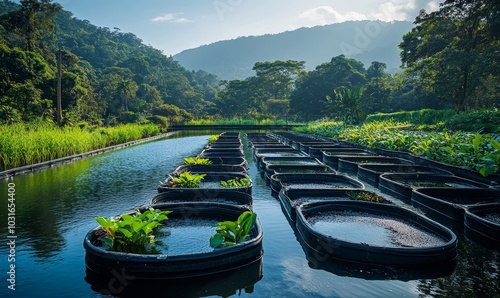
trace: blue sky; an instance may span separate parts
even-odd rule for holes
[[[161,50],[167,55],[173,55],[187,49],[222,40],[232,39],[243,36],[270,34],[306,27],[335,23],[351,20],[376,19],[385,21],[398,20],[414,21],[420,9],[435,10],[441,1],[433,0],[286,0],[144,0],[56,0],[64,9],[73,13],[74,17],[88,20],[97,26],[113,28],[118,28],[123,32],[132,32],[147,44]]]

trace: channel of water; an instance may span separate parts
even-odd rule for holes
[[[1,226],[0,238],[4,244],[0,246],[0,297],[103,297],[86,281],[85,254],[82,243],[86,233],[97,225],[95,218],[99,216],[111,217],[146,204],[157,193],[156,186],[182,162],[183,157],[192,156],[200,152],[207,142],[208,132],[196,132],[199,136],[180,135],[135,146],[29,174],[17,176],[12,179],[0,181],[0,194],[2,205],[0,209]],[[249,150],[245,147],[246,157],[249,162],[249,173],[253,182],[253,209],[258,215],[264,230],[262,276],[253,286],[242,289],[231,289],[231,281],[218,283],[216,290],[208,294],[214,297],[242,296],[263,297],[492,297],[500,294],[500,257],[498,253],[487,250],[467,240],[459,232],[458,258],[456,268],[452,274],[428,279],[402,275],[393,275],[380,270],[334,262],[331,268],[321,268],[313,261],[309,261],[294,231],[281,209],[279,201],[272,196],[269,188],[258,172]],[[8,183],[15,183],[15,262],[9,262],[7,219]],[[7,288],[10,264],[15,264],[15,292]],[[118,281],[109,292],[119,293],[120,287],[127,287]],[[169,297],[169,288],[165,288],[165,296]],[[192,285],[201,288],[207,285]]]

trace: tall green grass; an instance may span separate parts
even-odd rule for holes
[[[368,123],[386,121],[407,122],[414,125],[423,125],[424,129],[426,124],[432,126],[431,129],[436,127],[450,129],[456,131],[462,131],[486,133],[500,133],[500,110],[496,109],[467,111],[458,113],[451,110],[440,110],[424,109],[416,111],[406,111],[391,113],[378,113],[369,115],[364,122]]]
[[[100,128],[93,130],[84,129],[77,127],[67,127],[61,128],[53,124],[47,123],[33,123],[29,124],[20,123],[9,125],[0,125],[0,170],[4,170],[64,157],[123,143],[155,135],[160,133],[159,129],[156,125],[150,124],[145,125],[129,124],[106,128]]]
[[[435,124],[439,122],[444,122],[450,118],[458,114],[452,110],[444,110],[422,109],[423,110],[411,111],[405,111],[390,113],[379,113],[368,115],[365,121],[365,123],[384,121],[392,120],[398,122],[408,122],[412,124]]]

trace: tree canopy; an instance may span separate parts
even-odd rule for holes
[[[336,56],[309,71],[304,70],[305,61],[281,60],[256,62],[254,66],[255,75],[245,79],[221,81],[214,75],[202,70],[188,71],[172,58],[165,55],[159,50],[143,44],[141,39],[133,34],[96,26],[85,20],[79,20],[50,0],[21,0],[19,4],[6,0],[1,0],[0,8],[0,122],[29,121],[36,118],[54,119],[57,78],[57,55],[61,52],[62,68],[62,104],[65,123],[108,124],[141,121],[145,118],[165,126],[166,121],[177,122],[197,118],[244,118],[257,120],[278,118],[312,120],[324,117],[332,117],[358,122],[370,113],[431,108],[453,108],[458,111],[480,108],[499,108],[500,101],[500,2],[496,0],[445,0],[439,10],[429,13],[422,10],[415,20],[415,27],[403,36],[399,47],[403,72],[387,74],[387,63],[375,60],[369,65],[343,55]]]
[[[57,56],[59,48],[62,49],[62,96],[64,117],[67,121],[76,122],[83,121],[99,124],[105,119],[109,124],[122,119],[121,114],[137,114],[137,120],[142,115],[152,114],[153,108],[165,104],[174,105],[182,109],[189,109],[194,115],[203,115],[213,104],[218,86],[218,80],[215,76],[203,71],[188,71],[160,51],[144,44],[138,37],[130,33],[122,33],[116,27],[113,32],[109,28],[97,27],[87,21],[74,18],[71,13],[62,9],[60,5],[49,0],[21,0],[19,4],[3,0],[0,4],[0,94],[0,121],[31,120],[37,117],[53,118],[56,94]]]
[[[404,36],[400,45],[402,62],[407,72],[418,76],[421,86],[430,91],[440,100],[449,102],[456,110],[461,111],[475,108],[492,106],[498,99],[500,51],[500,44],[498,31],[500,4],[495,0],[448,0],[441,4],[440,9],[434,12],[428,13],[422,10],[415,20],[416,27]]]

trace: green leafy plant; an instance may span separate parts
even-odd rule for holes
[[[360,200],[364,201],[381,203],[385,201],[385,199],[381,196],[380,196],[375,193],[371,192],[366,192],[364,191],[360,192],[350,191],[346,194],[350,197],[356,200]]]
[[[367,147],[409,152],[417,156],[445,163],[475,170],[484,177],[500,172],[500,156],[499,152],[500,144],[496,135],[468,133],[464,132],[434,131],[408,130],[407,123],[389,121],[371,122],[360,125],[346,125],[342,122],[334,122],[330,121],[313,124],[298,131],[330,137],[337,139],[354,143]]]
[[[217,141],[219,139],[219,135],[213,135],[208,138],[208,142],[211,143]]]
[[[246,178],[236,178],[230,179],[226,181],[220,181],[221,186],[225,188],[234,188],[245,187],[250,186],[251,182],[251,180],[250,179],[245,177]]]
[[[212,163],[212,161],[211,160],[207,158],[195,157],[186,157],[188,158],[184,158],[184,160],[183,164],[188,165],[211,165]]]
[[[143,254],[150,253],[156,253],[153,246],[155,238],[153,234],[156,228],[161,225],[163,221],[168,220],[168,215],[173,211],[162,211],[154,208],[150,208],[142,213],[137,209],[134,215],[124,214],[115,218],[111,218],[97,217],[96,220],[107,235],[101,238],[102,242],[109,246],[112,251]]]
[[[204,178],[207,174],[192,174],[191,172],[187,171],[178,175],[177,177],[169,175],[170,179],[168,180],[164,183],[162,183],[162,186],[174,188],[199,188],[200,184],[200,183]]]
[[[230,247],[237,244],[242,242],[249,236],[250,232],[254,225],[256,221],[256,214],[250,211],[245,211],[238,217],[237,221],[225,221],[217,223],[216,228],[216,234],[210,238],[210,246],[214,248]]]

